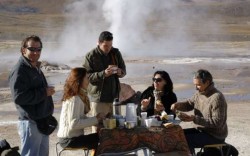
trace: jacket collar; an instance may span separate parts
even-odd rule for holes
[[[105,55],[106,56],[110,54],[112,52],[113,48],[113,46],[111,49],[107,55],[106,55],[104,53],[99,47],[98,45],[97,48],[96,48],[98,52],[102,55]]]
[[[29,66],[31,69],[33,67],[28,59],[22,55],[20,58],[20,62],[21,62],[27,66]],[[41,64],[40,60],[37,64],[37,68],[40,68]]]

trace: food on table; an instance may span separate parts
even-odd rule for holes
[[[160,118],[162,120],[168,120],[168,116],[166,112],[164,111],[162,111]]]
[[[172,123],[164,123],[164,125],[163,123],[164,127],[169,128],[174,126],[174,124]]]
[[[179,119],[181,115],[181,111],[177,110],[176,111],[176,115]]]
[[[161,103],[161,100],[156,100],[156,104],[159,105],[161,105],[162,101]]]

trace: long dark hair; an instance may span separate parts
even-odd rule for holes
[[[76,68],[71,69],[71,71],[68,77],[65,82],[64,89],[63,98],[62,96],[62,101],[64,101],[71,98],[72,97],[79,94],[80,86],[81,88],[83,78],[86,76],[87,72],[86,68],[78,67]]]
[[[164,88],[164,92],[173,92],[173,84],[171,79],[169,75],[166,71],[160,70],[161,71],[156,71],[153,76],[153,77],[157,74],[161,75],[161,79],[162,78],[166,81],[166,85],[165,83],[163,90]],[[154,84],[151,85],[154,87]]]

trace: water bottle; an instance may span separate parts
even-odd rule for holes
[[[137,119],[136,108],[138,106],[133,103],[128,103],[126,106],[126,121],[132,121],[136,123],[137,123]]]

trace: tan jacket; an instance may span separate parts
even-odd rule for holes
[[[59,129],[57,135],[60,138],[68,138],[77,137],[81,135],[84,135],[84,128],[92,126],[97,124],[98,122],[97,118],[95,117],[87,117],[84,113],[84,104],[78,95],[73,97],[65,101],[63,101],[59,124]]]

